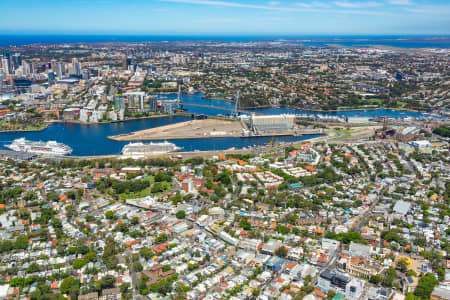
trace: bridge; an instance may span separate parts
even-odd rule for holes
[[[225,107],[209,105],[201,104],[189,103],[185,103],[183,100],[183,96],[182,92],[181,85],[179,85],[177,99],[171,101],[176,105],[177,109],[182,109],[184,105],[185,106],[202,107],[207,108],[224,110],[233,112],[232,115],[236,117],[241,113],[249,114],[249,115],[253,113],[257,115],[259,114],[257,113],[243,109],[240,108],[240,95],[239,91],[237,91],[235,104],[233,108],[229,107]]]
[[[256,112],[243,109],[238,109],[226,107],[217,106],[200,104],[190,103],[183,103],[182,102],[181,107],[185,106],[202,107],[207,108],[224,110],[236,113],[236,112],[240,113],[244,113],[249,114],[249,115],[253,113],[257,115],[260,114]]]

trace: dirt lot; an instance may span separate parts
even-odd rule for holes
[[[242,129],[241,125],[239,121],[234,121],[211,119],[206,119],[204,120],[195,120],[173,124],[134,132],[126,134],[108,137],[114,140],[121,141],[151,140],[172,139],[203,138],[214,137],[225,137],[240,136]]]

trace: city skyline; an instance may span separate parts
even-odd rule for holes
[[[33,1],[5,2],[0,4],[3,16],[0,22],[0,34],[94,34],[205,35],[354,35],[417,34],[444,35],[449,33],[450,23],[450,5],[445,1],[386,0],[354,1],[343,0],[329,1],[227,1],[205,0],[166,0],[152,1],[132,0],[124,2],[114,0],[70,1],[61,2],[50,0],[37,2]]]

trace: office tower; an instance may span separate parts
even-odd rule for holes
[[[145,97],[141,96],[139,98],[138,96],[139,111],[142,112],[144,111],[144,98]]]
[[[4,53],[4,59],[8,60],[7,61],[6,65],[5,66],[7,67],[7,71],[4,71],[8,74],[12,74],[12,67],[11,58],[11,54],[9,50],[5,50]]]
[[[89,70],[85,69],[83,69],[82,72],[82,79],[84,80],[88,80],[89,78]]]
[[[37,71],[37,67],[35,62],[33,61],[32,61],[30,70],[31,72],[31,74],[35,74]]]
[[[151,112],[156,112],[157,110],[157,98],[155,97],[150,97],[149,101],[150,109]]]
[[[63,77],[63,66],[61,62],[57,62],[56,65],[56,70],[55,68],[56,75],[58,79],[62,79]]]
[[[54,81],[55,79],[55,75],[53,71],[49,70],[48,73],[48,81],[49,83]]]
[[[9,67],[7,58],[3,57],[1,60],[2,68],[4,73],[9,74]]]
[[[53,71],[57,73],[57,69],[56,71],[57,66],[56,65],[57,63],[55,59],[52,59],[50,63],[50,67]]]
[[[17,70],[21,65],[22,67],[22,58],[20,53],[15,53],[12,58],[12,61],[14,70]]]
[[[72,61],[72,71],[71,75],[72,74],[79,76],[81,75],[81,65],[78,61],[77,58],[73,58]]]
[[[120,110],[125,109],[125,105],[123,97],[119,96],[114,96],[114,102],[115,110]]]
[[[123,56],[123,58],[122,65],[123,69],[128,69],[128,66],[132,65],[131,64],[131,58],[126,57],[128,56]]]
[[[31,73],[31,69],[30,64],[29,64],[26,62],[22,62],[23,70],[25,76],[28,77],[29,77]]]

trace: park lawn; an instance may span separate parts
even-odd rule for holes
[[[148,196],[152,195],[151,191],[151,187],[149,187],[145,189],[138,192],[135,192],[123,193],[119,195],[121,200],[132,199],[142,198]]]
[[[161,182],[162,186],[163,184],[164,191],[159,193],[152,193],[151,190],[152,186],[138,192],[134,192],[124,193],[120,194],[119,196],[121,200],[132,199],[142,198],[147,196],[156,195],[171,190],[172,188],[171,184],[167,182]],[[149,180],[153,185],[154,180],[155,179],[151,176],[144,178],[144,180]]]
[[[364,102],[368,104],[381,105],[383,104],[383,100],[381,99],[367,99],[362,101],[364,101]]]
[[[154,182],[154,176],[147,176],[142,179],[145,181],[147,181],[151,184],[155,183]]]

